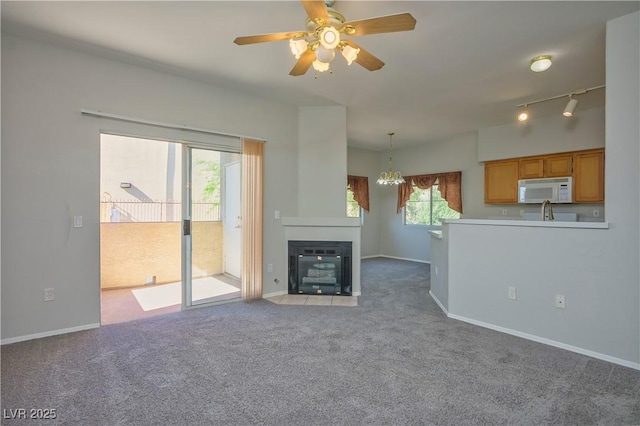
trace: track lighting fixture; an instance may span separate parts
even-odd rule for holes
[[[569,99],[569,100],[563,112],[563,116],[568,117],[572,117],[577,106],[578,102],[578,100],[573,98],[570,94]]]
[[[526,103],[523,108],[524,108],[518,115],[517,117],[519,121],[523,122],[527,120],[528,120],[528,111]]]
[[[580,89],[573,92],[538,100],[516,105],[517,108],[523,108],[523,111],[519,113],[517,117],[519,121],[526,121],[528,118],[528,107],[531,105],[562,98],[569,97],[569,101],[563,111],[563,116],[570,117],[574,115],[578,102],[579,101],[573,97],[575,96],[585,94],[590,91],[606,88],[604,84],[600,86],[593,87],[586,89]]]

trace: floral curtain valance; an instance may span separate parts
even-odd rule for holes
[[[368,177],[348,175],[347,178],[347,183],[354,195],[354,199],[364,210],[369,211],[369,196]]]
[[[414,190],[413,189],[414,185],[421,189],[427,189],[434,185],[438,180],[438,187],[442,197],[446,200],[449,207],[457,212],[462,213],[461,181],[461,171],[457,172],[450,172],[444,173],[409,176],[405,176],[405,183],[399,185],[398,189],[397,212],[399,213],[406,204]]]

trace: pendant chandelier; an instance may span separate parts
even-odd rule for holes
[[[389,154],[389,170],[381,173],[377,183],[383,185],[396,185],[400,184],[405,183],[405,179],[402,177],[401,172],[393,171],[392,160],[392,136],[396,133],[390,132],[389,134],[388,132],[389,138],[390,149]]]

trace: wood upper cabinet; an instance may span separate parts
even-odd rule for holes
[[[540,178],[544,177],[544,159],[541,157],[532,157],[530,158],[523,158],[519,160],[519,178],[522,179]]]
[[[572,163],[573,157],[570,152],[565,154],[531,157],[527,157],[519,159],[519,179],[526,179],[552,177],[564,177],[572,175]]]
[[[517,189],[519,172],[519,159],[509,160],[486,162],[484,168],[484,202],[488,204],[517,204],[518,198]]]
[[[604,149],[596,150],[573,153],[574,169],[574,176],[573,201],[576,203],[600,203],[604,202]]]
[[[604,149],[589,150],[546,155],[485,162],[484,200],[485,204],[518,204],[518,179],[529,179],[573,176],[573,203],[604,203]]]
[[[573,168],[573,155],[570,153],[566,153],[567,154],[553,155],[544,157],[544,177],[563,177],[572,176]]]

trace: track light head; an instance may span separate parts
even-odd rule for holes
[[[570,96],[569,102],[567,104],[563,112],[563,116],[568,117],[572,117],[574,113],[578,103],[578,100]]]
[[[519,113],[517,117],[520,122],[523,122],[528,120],[528,112],[527,105],[524,105],[524,109]]]

